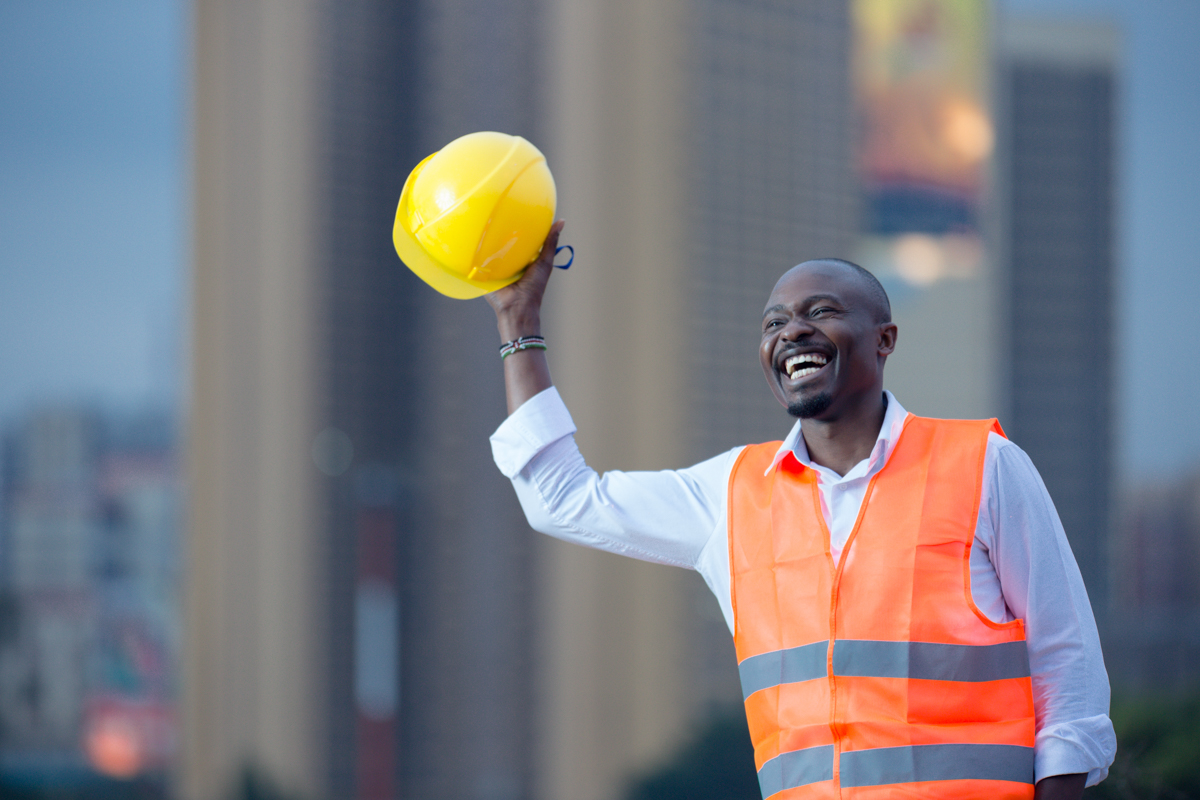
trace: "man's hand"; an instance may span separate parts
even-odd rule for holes
[[[1034,800],[1078,800],[1082,797],[1087,777],[1086,773],[1061,775],[1044,778],[1036,783]]]
[[[557,242],[565,221],[559,220],[552,225],[538,257],[527,269],[518,281],[486,295],[487,300],[494,310],[501,328],[500,333],[503,341],[509,341],[519,336],[540,334],[540,308],[547,283],[552,272]],[[516,322],[531,314],[537,323],[539,330],[522,330],[510,336],[504,329],[504,323],[509,320]]]
[[[551,273],[559,236],[565,222],[560,220],[552,225],[537,260],[530,265],[519,280],[485,296],[496,314],[501,343],[511,341],[520,337],[541,334],[540,311],[544,293]],[[508,414],[513,413],[521,404],[552,385],[544,350],[530,349],[511,354],[504,361],[504,368]]]

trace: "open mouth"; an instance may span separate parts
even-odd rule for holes
[[[791,356],[784,361],[784,371],[790,380],[795,380],[806,377],[815,373],[825,366],[829,360],[827,356],[820,353],[811,352]]]

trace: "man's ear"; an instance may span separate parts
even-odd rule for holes
[[[878,328],[878,336],[877,351],[880,356],[888,356],[894,351],[896,344],[898,330],[896,324],[890,322],[880,324]]]

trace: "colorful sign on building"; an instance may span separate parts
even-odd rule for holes
[[[863,234],[857,258],[882,277],[895,276],[912,286],[927,286],[940,280],[976,276],[984,255],[981,239],[983,209],[994,136],[988,105],[987,3],[982,0],[855,0],[854,11],[856,33],[855,76],[860,115],[860,172],[862,180]]]

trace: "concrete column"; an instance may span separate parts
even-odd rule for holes
[[[187,570],[181,797],[202,800],[226,796],[243,768],[253,768],[290,791],[318,797],[324,776],[320,733],[323,704],[321,578],[317,512],[310,447],[313,437],[313,303],[316,250],[313,200],[317,164],[313,110],[317,84],[313,40],[318,8],[314,2],[203,0],[195,5],[194,144],[194,245],[191,392],[188,462]]]
[[[555,274],[548,293],[546,329],[554,378],[580,429],[578,440],[585,456],[598,470],[677,467],[684,465],[685,294],[681,291],[685,267],[686,73],[687,1],[562,0],[551,7],[547,150],[560,190],[560,213],[568,221],[562,241],[576,246],[577,258],[569,273]],[[676,569],[645,564],[551,541],[544,544],[542,658],[546,670],[541,729],[547,733],[540,750],[539,795],[546,798],[602,798],[617,795],[630,773],[657,760],[678,743],[688,714],[684,657],[687,651],[686,574]]]

